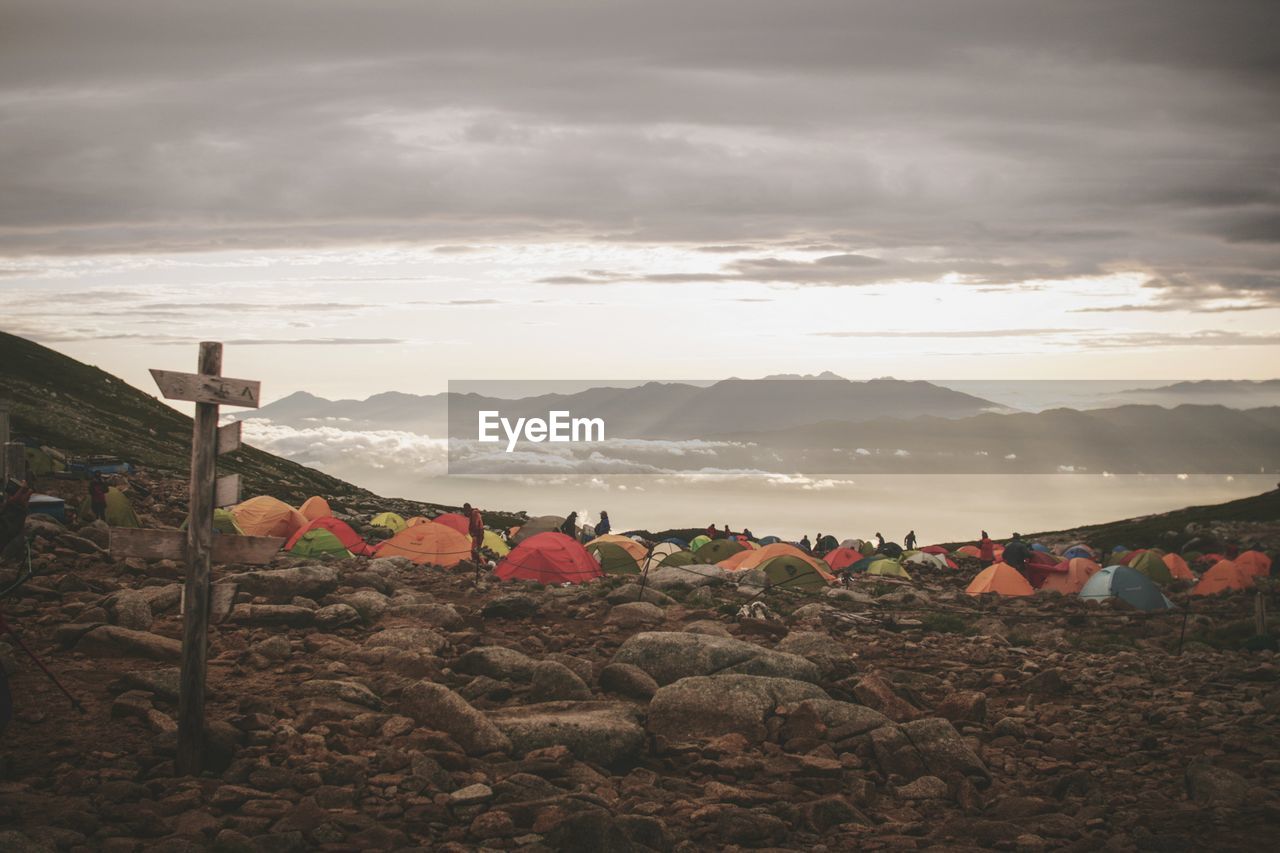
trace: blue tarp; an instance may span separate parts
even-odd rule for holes
[[[28,504],[28,514],[45,514],[63,523],[67,522],[65,503],[63,499],[48,495],[32,495]]]

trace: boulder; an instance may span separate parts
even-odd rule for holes
[[[723,568],[714,565],[693,564],[679,567],[668,566],[650,570],[645,585],[663,592],[678,589],[692,589],[727,582],[728,574]]]
[[[658,689],[659,685],[647,672],[630,664],[612,663],[602,669],[599,676],[599,685],[602,690],[646,702],[650,700]]]
[[[817,685],[791,679],[744,675],[689,676],[662,687],[655,694],[648,707],[648,728],[651,733],[675,742],[717,737],[727,732],[737,732],[751,740],[760,741],[766,738],[766,722],[780,705],[787,705],[813,699],[826,700],[831,698]]]
[[[535,664],[532,672],[530,698],[535,702],[543,702],[559,700],[583,700],[591,698],[591,690],[579,676],[565,665],[551,660],[544,660]]]
[[[523,593],[511,593],[496,598],[484,605],[481,611],[481,615],[486,618],[526,618],[535,615],[540,609],[539,603],[533,596]]]
[[[792,631],[778,643],[776,650],[802,656],[816,665],[825,679],[833,681],[852,675],[856,668],[850,653],[833,641],[832,637],[825,633],[814,631]]]
[[[471,675],[482,675],[499,680],[507,680],[527,682],[532,679],[536,662],[522,653],[508,648],[496,646],[482,646],[467,651],[456,662],[453,668],[458,672]]]
[[[360,589],[348,595],[337,597],[336,603],[346,604],[356,610],[362,620],[366,623],[371,623],[381,616],[388,608],[388,599],[386,595],[373,589]]]
[[[654,604],[642,601],[624,603],[613,606],[606,618],[606,623],[625,628],[634,628],[659,625],[665,621],[665,614],[661,608]]]
[[[110,656],[141,657],[162,661],[177,661],[181,659],[181,641],[148,632],[129,629],[120,626],[102,625],[93,628],[82,635],[75,646],[77,650],[90,656]]]
[[[947,696],[935,709],[937,715],[952,721],[985,722],[987,710],[985,693],[975,690],[957,691]]]
[[[446,686],[427,681],[419,681],[404,691],[401,704],[406,713],[422,726],[446,732],[468,754],[481,755],[493,752],[505,752],[511,750],[511,741],[483,714]]]
[[[111,598],[107,609],[114,623],[123,627],[139,631],[147,631],[151,628],[153,617],[151,606],[147,596],[140,591],[128,589],[120,591]]]
[[[986,767],[948,720],[940,718],[926,718],[894,726],[884,726],[871,731],[871,741],[877,761],[885,775],[895,775],[911,781],[928,774],[943,777],[952,772],[959,772],[971,778],[981,787],[990,783],[990,777]]]
[[[361,621],[361,615],[355,608],[346,603],[338,603],[319,608],[313,613],[316,626],[323,630],[332,630]]]
[[[859,679],[853,690],[854,696],[863,704],[879,711],[896,722],[903,722],[919,715],[919,710],[895,693],[891,685],[876,673],[871,673]]]
[[[678,603],[675,599],[645,583],[642,588],[639,583],[629,583],[612,590],[606,595],[605,599],[610,605],[615,605],[640,601],[662,607]]]
[[[386,613],[387,617],[407,618],[418,624],[441,628],[447,630],[454,630],[462,627],[465,621],[452,604],[424,603],[419,602],[398,604],[393,600]]]
[[[229,617],[231,621],[256,626],[308,627],[314,623],[315,611],[296,605],[240,604],[233,607]]]
[[[820,676],[818,666],[799,656],[775,651],[736,639],[680,632],[645,632],[630,637],[615,654],[612,662],[630,664],[644,670],[662,686],[686,677],[725,674],[755,675],[804,681],[816,683]]]
[[[1185,775],[1186,790],[1191,800],[1200,805],[1233,808],[1239,808],[1254,802],[1257,798],[1256,788],[1240,775],[1228,769],[1214,766],[1204,761],[1195,761],[1188,766]]]
[[[385,647],[432,654],[439,652],[448,642],[434,629],[405,627],[403,628],[390,628],[374,633],[365,641],[365,645],[372,648]]]
[[[578,759],[606,766],[615,765],[636,758],[645,748],[645,735],[636,710],[629,704],[599,701],[580,702],[555,702],[508,708],[490,712],[489,719],[508,738],[517,754],[559,745],[566,747]]]
[[[287,601],[297,596],[319,599],[333,591],[339,584],[339,573],[336,567],[325,565],[305,565],[291,568],[247,572],[236,575],[236,581],[241,590],[252,595]]]
[[[297,691],[307,697],[333,698],[377,710],[383,706],[380,698],[366,686],[357,682],[348,680],[330,680],[315,679],[302,682]]]

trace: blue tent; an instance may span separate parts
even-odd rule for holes
[[[1126,566],[1109,566],[1095,573],[1086,583],[1079,594],[1083,599],[1102,600],[1113,597],[1118,598],[1138,610],[1147,611],[1166,609],[1173,609],[1174,605],[1167,599],[1153,581],[1141,572]]]
[[[1046,546],[1041,543],[1032,543],[1031,548],[1034,550],[1043,553],[1050,553],[1050,549]]]
[[[1086,546],[1077,545],[1066,550],[1063,554],[1066,559],[1081,558],[1093,559],[1093,554]]]
[[[663,543],[668,543],[675,544],[683,550],[689,550],[689,543],[682,539],[674,537],[670,537],[660,541]]]
[[[47,515],[65,524],[67,520],[64,500],[50,495],[38,494],[31,497],[28,504],[28,514],[42,514]]]
[[[1127,546],[1121,545],[1117,545],[1112,548],[1112,553],[1121,553],[1126,552],[1130,550]]]
[[[759,544],[764,545],[776,544],[782,540],[776,536],[766,536],[758,540]]]

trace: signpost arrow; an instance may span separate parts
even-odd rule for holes
[[[128,558],[185,560],[187,553],[187,534],[178,530],[110,528],[110,550],[113,557],[119,559]],[[270,563],[285,542],[283,538],[226,534],[212,536],[212,562],[226,564],[262,565]]]
[[[260,381],[227,378],[208,372],[192,374],[152,369],[150,371],[165,399],[190,401],[203,404],[224,404],[250,408],[259,408]]]
[[[240,492],[241,484],[240,475],[237,473],[219,477],[216,481],[213,506],[217,508],[232,506],[240,502]]]
[[[219,428],[217,434],[217,455],[222,455],[234,452],[241,447],[242,427],[242,422],[235,421]]]

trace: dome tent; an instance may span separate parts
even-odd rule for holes
[[[1093,575],[1081,590],[1079,594],[1081,598],[1100,601],[1109,598],[1116,598],[1139,610],[1148,611],[1173,608],[1173,604],[1166,598],[1155,583],[1148,577],[1135,569],[1125,566],[1114,565],[1102,569]]]
[[[317,496],[312,496],[305,501],[299,508],[300,513],[309,520],[332,516],[332,512],[329,504],[323,497]]]
[[[843,546],[827,554],[825,558],[832,571],[836,572],[841,571],[863,559],[861,552],[853,547]]]
[[[1077,595],[1090,578],[1099,571],[1101,567],[1091,559],[1080,557],[1070,558],[1067,564],[1067,571],[1049,574],[1040,589],[1046,591],[1058,592],[1065,595]]]
[[[689,549],[695,553],[705,543],[712,541],[710,537],[704,534],[700,534],[689,541]]]
[[[495,574],[502,580],[528,580],[545,584],[582,583],[602,576],[601,568],[582,546],[572,538],[556,532],[544,532],[529,537],[516,546],[496,567]]]
[[[1003,596],[1030,596],[1034,591],[1024,576],[1011,566],[1002,562],[997,562],[980,572],[964,591],[971,596],[993,593]]]
[[[112,527],[139,528],[141,525],[126,495],[113,485],[107,489],[106,502],[105,522]],[[87,495],[78,507],[79,518],[85,522],[93,518],[91,500]]]
[[[1233,561],[1238,566],[1245,572],[1256,577],[1266,577],[1270,575],[1272,560],[1266,554],[1256,550],[1247,550],[1239,554]]]
[[[552,515],[532,517],[511,536],[512,545],[517,546],[521,544],[527,539],[539,534],[547,532],[558,532],[565,521],[564,517]]]
[[[326,531],[335,537],[342,546],[354,556],[368,556],[373,551],[359,534],[346,523],[332,516],[314,519],[305,527],[298,530],[285,544],[285,550],[291,551],[296,543],[310,532],[318,530]]]
[[[293,545],[287,550],[292,556],[308,558],[333,557],[340,558],[351,558],[352,554],[333,533],[325,529],[317,527],[306,531],[294,539]]]
[[[680,553],[688,553],[690,557],[689,562],[697,562],[692,554],[678,544],[670,541],[665,541],[656,545],[648,551],[642,565],[642,570],[647,571],[665,564],[668,557]]]
[[[433,565],[447,568],[455,566],[464,559],[469,559],[471,554],[471,540],[445,525],[435,524],[421,524],[404,529],[374,547],[374,554],[379,557],[402,556],[417,564]]]
[[[869,576],[888,577],[894,577],[911,580],[911,576],[901,563],[884,555],[876,555],[869,561],[864,573]]]
[[[492,552],[500,558],[507,555],[511,550],[509,546],[499,533],[489,529],[486,529],[483,536],[482,547]]]
[[[1127,563],[1128,567],[1140,572],[1161,585],[1169,584],[1173,581],[1173,577],[1162,557],[1162,553],[1153,549],[1133,553]]]
[[[694,550],[695,556],[699,562],[707,564],[715,564],[747,549],[745,545],[735,540],[724,539],[708,540]]]
[[[1180,580],[1195,581],[1196,579],[1185,559],[1180,555],[1176,553],[1167,553],[1163,555],[1162,559],[1173,579]]]
[[[263,495],[252,498],[231,508],[231,512],[236,522],[246,535],[290,538],[298,530],[306,527],[309,522],[300,512],[284,502],[273,497]]]
[[[615,534],[606,534],[587,541],[586,546],[589,550],[592,545],[601,544],[610,544],[618,547],[627,552],[638,565],[646,558],[648,551],[646,547],[632,538]]]
[[[393,512],[385,512],[375,515],[370,522],[370,526],[384,528],[394,533],[398,533],[406,529],[408,525],[402,516]]]
[[[1247,590],[1254,586],[1253,576],[1236,562],[1228,560],[1221,560],[1207,571],[1192,590],[1192,595],[1210,595],[1226,592]]]
[[[771,587],[813,591],[825,589],[831,580],[830,576],[825,576],[811,564],[792,555],[783,555],[770,558],[756,568],[770,580]]]
[[[598,563],[602,572],[607,575],[635,575],[640,573],[640,568],[632,554],[616,543],[608,542],[595,542],[584,546],[587,551]]]
[[[469,536],[470,524],[467,517],[459,513],[444,513],[431,520],[435,523],[443,524],[451,528],[457,532],[465,536]]]

